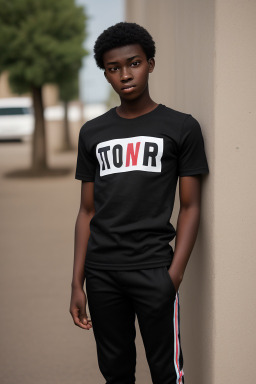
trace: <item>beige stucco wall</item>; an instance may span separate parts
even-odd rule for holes
[[[255,236],[256,226],[255,169],[256,159],[255,144],[256,110],[255,106],[256,94],[256,26],[255,22],[256,14],[256,4],[254,0],[245,1],[217,0],[216,5],[216,67],[215,96],[215,169],[216,176],[215,189],[215,196],[216,204],[214,225],[215,245],[215,274],[214,294],[216,313],[215,334],[215,350],[220,355],[216,358],[215,367],[215,373],[216,383],[228,381],[234,383],[255,382],[256,369],[255,364],[255,349],[256,345],[255,326],[256,311],[255,304],[255,287],[256,255]]]
[[[201,223],[197,242],[188,265],[181,288],[181,337],[184,355],[184,371],[189,384],[212,384],[254,382],[255,372],[253,361],[256,342],[254,329],[255,317],[254,294],[255,248],[253,237],[255,230],[255,168],[254,133],[256,120],[255,115],[255,70],[256,66],[255,31],[256,1],[186,0],[175,1],[161,0],[127,0],[126,20],[137,22],[145,26],[153,36],[157,44],[156,68],[150,79],[151,94],[155,101],[164,103],[170,107],[190,113],[199,120],[202,128],[210,171],[210,175],[204,178]],[[177,202],[172,221],[175,225],[178,209]]]

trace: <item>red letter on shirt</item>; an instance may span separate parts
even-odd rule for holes
[[[132,157],[132,165],[137,165],[138,154],[140,146],[141,143],[139,142],[136,143],[136,149],[134,154],[134,152],[133,143],[129,143],[127,146],[126,161],[126,166],[127,168],[130,164],[130,157]]]

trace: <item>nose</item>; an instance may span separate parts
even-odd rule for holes
[[[132,79],[132,75],[129,69],[130,68],[124,67],[123,67],[120,73],[120,78],[122,82],[125,82],[131,79]]]

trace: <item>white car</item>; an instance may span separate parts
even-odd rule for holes
[[[32,106],[32,102],[31,98],[27,97],[17,97],[13,98],[0,98],[0,139],[11,139],[30,140],[33,134],[34,128],[34,116]]]

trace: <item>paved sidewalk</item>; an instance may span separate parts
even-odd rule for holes
[[[70,288],[73,260],[74,228],[80,200],[80,182],[74,179],[76,152],[58,153],[50,153],[49,163],[54,167],[70,167],[74,170],[69,175],[60,177],[36,179],[6,178],[5,173],[30,166],[30,143],[4,143],[0,142],[0,272],[1,283],[0,302],[1,347],[0,352],[1,367],[0,380],[1,384],[101,384],[105,382],[98,368],[96,347],[92,330],[86,331],[75,326],[69,313]],[[151,384],[140,334],[138,329],[136,342],[138,351],[137,384]]]

